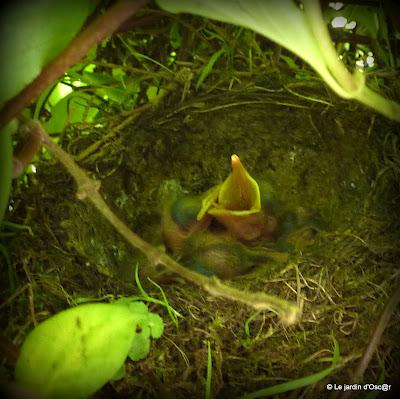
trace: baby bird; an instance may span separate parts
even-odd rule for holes
[[[204,197],[202,201],[202,207],[196,219],[201,220],[206,214],[210,215],[226,228],[227,231],[240,240],[245,241],[252,241],[261,238],[265,240],[275,240],[278,227],[278,219],[270,212],[273,194],[271,187],[266,183],[262,185],[263,192],[260,192],[260,186],[249,174],[242,164],[239,157],[234,154],[231,158],[232,171],[226,180],[220,185],[209,191]]]
[[[162,202],[162,219],[161,223],[163,239],[167,251],[179,259],[182,264],[191,269],[207,276],[215,275],[227,279],[246,273],[253,267],[270,259],[281,262],[286,260],[288,253],[301,248],[308,243],[315,229],[306,215],[302,216],[300,212],[290,212],[276,200],[272,187],[266,182],[259,183],[250,176],[237,155],[231,155],[232,171],[224,182],[197,196],[186,195],[178,183],[174,180],[166,182]],[[274,251],[259,245],[273,245]]]
[[[208,228],[212,217],[205,215],[201,220],[197,220],[197,215],[200,210],[202,200],[201,196],[194,196],[184,195],[183,190],[176,181],[167,181],[164,186],[161,200],[162,204],[161,215],[161,221],[162,237],[167,250],[174,254],[181,254],[187,240],[194,234],[203,231]]]
[[[220,278],[225,279],[229,279],[247,272],[255,266],[269,259],[270,255],[267,249],[259,247],[248,247],[233,237],[229,233],[204,231],[198,234],[193,235],[187,242],[183,250],[180,261],[189,268],[197,272],[208,276],[215,275]]]

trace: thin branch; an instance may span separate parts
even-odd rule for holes
[[[16,96],[7,102],[0,113],[0,129],[21,112],[23,108],[29,105],[44,90],[64,73],[68,69],[75,64],[87,54],[90,49],[117,30],[121,24],[131,17],[142,7],[146,4],[148,0],[120,0],[114,5],[104,14],[95,19],[86,29],[76,36],[64,51],[63,51],[45,67],[37,78],[27,86]]]
[[[360,381],[364,374],[372,357],[380,342],[383,333],[387,326],[389,322],[393,312],[397,309],[400,301],[400,287],[398,287],[392,295],[389,300],[377,324],[368,346],[365,351],[354,374],[355,381]]]

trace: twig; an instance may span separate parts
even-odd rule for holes
[[[97,18],[69,44],[67,48],[63,51],[45,67],[37,78],[27,86],[16,96],[6,103],[0,113],[0,129],[20,113],[20,111],[32,101],[53,82],[61,76],[69,68],[75,64],[87,54],[90,49],[117,30],[119,26],[133,15],[142,7],[146,4],[148,0],[120,0],[105,13]]]
[[[276,313],[287,326],[298,322],[301,315],[301,311],[299,306],[292,302],[287,301],[272,295],[269,295],[262,292],[250,292],[237,289],[233,287],[230,287],[222,283],[219,279],[214,277],[210,278],[206,278],[207,282],[202,287],[214,296],[220,296],[249,305],[258,310],[268,309]]]
[[[152,246],[142,239],[136,234],[112,212],[99,193],[100,183],[92,180],[87,175],[75,162],[72,157],[57,145],[44,130],[40,123],[31,121],[30,124],[31,129],[36,129],[40,135],[44,144],[63,165],[76,181],[77,185],[77,197],[81,200],[89,200],[99,211],[132,246],[138,249],[146,255],[151,265],[163,265],[163,266],[204,289],[214,296],[221,296],[233,300],[241,302],[253,307],[258,310],[271,310],[278,314],[282,322],[287,325],[295,323],[299,321],[301,316],[301,309],[293,302],[284,300],[280,298],[260,292],[252,292],[242,291],[232,287],[227,286],[214,277],[210,278],[190,270],[181,265],[171,258],[165,253],[157,248]]]
[[[122,129],[136,118],[144,111],[151,108],[152,104],[147,104],[135,109],[134,109],[130,116],[126,117],[124,121],[118,125],[109,132],[103,136],[101,140],[94,143],[75,156],[76,161],[81,161],[85,159],[99,148],[102,144],[106,142],[112,138]]]

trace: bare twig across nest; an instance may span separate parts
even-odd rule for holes
[[[89,177],[75,162],[73,158],[56,144],[44,130],[40,122],[26,121],[27,127],[31,134],[40,137],[41,141],[54,155],[64,166],[73,177],[77,184],[77,197],[81,200],[87,200],[93,204],[98,210],[131,245],[145,254],[151,266],[163,265],[171,271],[178,274],[187,280],[201,287],[212,295],[222,297],[243,303],[252,307],[258,310],[270,310],[276,313],[285,325],[290,325],[300,321],[302,311],[300,306],[297,303],[289,301],[261,292],[249,292],[241,290],[228,286],[215,277],[207,277],[190,270],[178,263],[161,250],[149,244],[136,234],[122,221],[115,215],[105,202],[99,192],[100,184]]]

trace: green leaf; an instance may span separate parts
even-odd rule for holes
[[[129,94],[127,90],[123,88],[109,87],[105,88],[101,88],[95,90],[97,95],[105,100],[110,100],[118,104],[122,104],[126,103],[129,99]]]
[[[50,107],[54,107],[57,103],[70,94],[73,90],[73,88],[69,85],[67,85],[61,82],[58,82],[52,91],[48,98],[48,104]]]
[[[112,74],[113,78],[117,80],[122,82],[125,76],[126,76],[126,72],[121,68],[113,68],[112,70]]]
[[[299,70],[299,67],[295,62],[292,57],[287,56],[283,54],[281,54],[280,57],[288,66],[291,69],[296,71]]]
[[[11,186],[12,174],[12,143],[11,136],[12,132],[16,129],[16,122],[14,121],[7,125],[7,126],[0,130],[0,224],[3,218],[4,214],[7,207],[8,203]]]
[[[177,22],[174,22],[171,26],[169,37],[170,43],[171,45],[175,50],[180,48],[182,43],[182,37],[179,30],[179,26]]]
[[[146,93],[147,97],[149,102],[154,104],[158,102],[166,93],[166,90],[157,86],[153,85],[151,85],[147,88]]]
[[[96,59],[97,55],[97,45],[95,45],[86,55],[86,59],[89,61],[94,61]]]
[[[129,305],[130,310],[133,311],[140,316],[137,322],[135,334],[132,344],[132,346],[128,356],[131,360],[136,361],[143,359],[148,355],[150,348],[150,336],[156,339],[161,337],[163,330],[163,321],[159,315],[149,312],[146,306],[141,302],[134,302]]]
[[[201,86],[203,82],[211,72],[215,63],[225,51],[225,48],[221,48],[221,49],[212,55],[207,63],[203,68],[201,72],[198,80],[196,84],[196,90]]]
[[[38,325],[27,337],[22,347],[15,371],[16,382],[49,398],[85,398],[94,393],[117,374],[124,362],[130,349],[135,332],[135,328],[138,317],[127,307],[114,304],[97,303],[81,305],[61,312]]]
[[[111,75],[93,72],[84,71],[82,74],[78,73],[70,73],[73,78],[78,79],[87,84],[96,87],[98,87],[110,85],[117,82]]]
[[[137,317],[134,336],[131,348],[128,355],[131,360],[136,361],[143,359],[148,355],[150,348],[150,336],[156,339],[160,338],[163,332],[163,320],[159,315],[149,312],[147,306],[143,303],[132,299],[128,297],[129,298],[122,298],[115,302],[116,304],[128,307],[130,311],[134,313]]]
[[[82,122],[92,122],[97,114],[98,109],[94,107],[89,107],[89,102],[92,101],[91,96],[85,93],[73,92],[68,95],[57,102],[57,103],[51,110],[52,115],[49,120],[44,124],[45,128],[48,133],[58,133],[63,131],[67,123],[72,124]]]
[[[93,11],[97,4],[97,0],[66,1],[43,0],[39,1],[8,2],[6,6],[2,8],[0,19],[0,37],[8,39],[0,42],[0,58],[7,61],[1,63],[0,72],[2,79],[2,88],[0,94],[0,107],[9,99],[13,97],[35,78],[39,75],[43,67],[60,53],[77,33],[87,18]]]
[[[138,323],[131,348],[128,355],[130,359],[134,361],[138,361],[144,359],[148,354],[150,350],[150,341],[149,337],[150,333],[150,328],[143,323]]]
[[[54,82],[56,83],[50,86],[42,92],[36,102],[33,118],[31,119],[38,120],[39,116],[42,109],[42,107],[46,107],[48,98],[53,89],[57,86],[58,82]]]
[[[161,317],[157,314],[151,313],[149,313],[148,317],[148,321],[150,328],[151,336],[156,339],[160,338],[163,332],[163,321]]]
[[[207,353],[208,351],[207,360],[207,369],[206,386],[205,399],[211,399],[212,397],[211,389],[212,379],[212,358],[211,345],[209,340],[207,340]]]

